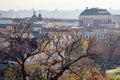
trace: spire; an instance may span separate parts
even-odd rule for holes
[[[42,18],[40,10],[39,13],[38,17],[41,22],[42,20]]]
[[[32,18],[37,18],[35,11],[33,11],[33,15]]]
[[[34,10],[34,14],[35,16],[35,12]]]
[[[39,13],[38,17],[40,18],[41,17],[41,13]]]

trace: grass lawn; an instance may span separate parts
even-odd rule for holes
[[[120,80],[120,69],[116,69],[114,70],[108,71],[107,74],[107,78],[114,80]]]

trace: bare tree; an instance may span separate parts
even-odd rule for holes
[[[29,23],[24,25],[20,23],[20,24],[13,25],[13,27],[11,31],[9,32],[11,33],[5,32],[0,32],[1,41],[0,45],[1,43],[0,54],[0,59],[4,60],[7,59],[9,61],[14,63],[15,64],[19,65],[20,67],[23,79],[24,80],[26,80],[26,76],[27,76],[25,68],[25,63],[28,58],[37,54],[39,54],[44,51],[44,49],[48,43],[46,42],[45,44],[44,42],[40,45],[39,46],[39,51],[36,51],[36,50],[38,47],[36,40],[32,39],[31,36],[30,24]],[[43,41],[45,38],[46,37],[42,37]],[[46,45],[43,45],[44,44]]]
[[[95,54],[97,49],[96,44],[96,39],[93,37],[89,39],[85,39],[81,37],[83,36],[77,31],[71,31],[66,33],[58,31],[56,31],[53,35],[52,37],[51,35],[52,39],[52,46],[55,46],[52,48],[50,48],[50,52],[48,53],[46,58],[47,58],[45,63],[40,65],[44,65],[44,69],[43,69],[46,74],[48,80],[58,80],[63,74],[63,73],[67,72],[71,72],[73,68],[72,66],[83,58],[90,56],[88,55],[93,55]]]
[[[40,55],[45,54],[44,61],[39,64],[41,64],[41,68],[46,75],[47,79],[50,80],[58,80],[65,72],[70,71],[73,69],[72,66],[74,64],[81,60],[81,59],[89,56],[95,54],[97,49],[96,44],[96,40],[94,37],[89,39],[86,39],[82,38],[82,36],[79,31],[72,31],[65,33],[59,31],[55,31],[55,33],[53,34],[46,35],[46,33],[42,33],[41,38],[37,41],[31,38],[31,35],[30,24],[24,24],[26,25],[18,24],[14,26],[10,34],[5,34],[2,32],[0,32],[0,36],[2,40],[1,43],[0,54],[0,58],[2,59],[6,59],[15,63],[19,65],[20,67],[23,79],[24,80],[26,80],[27,72],[26,74],[25,64],[27,59],[36,55]],[[2,43],[4,43],[7,45],[2,45]],[[48,45],[50,45],[49,49],[48,46]],[[45,67],[42,67],[43,66]]]

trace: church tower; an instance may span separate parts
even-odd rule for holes
[[[32,18],[37,18],[35,11],[34,10]]]
[[[40,11],[38,17],[39,21],[42,21],[42,17]]]

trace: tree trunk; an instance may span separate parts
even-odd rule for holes
[[[65,70],[69,69],[69,66],[65,66],[67,67],[63,67],[63,69],[57,74],[55,74],[57,75],[53,77],[49,80],[58,80],[60,76],[61,77],[62,76]]]
[[[22,76],[23,80],[27,80],[26,77],[26,73],[25,68],[23,63],[21,66],[21,68]]]

